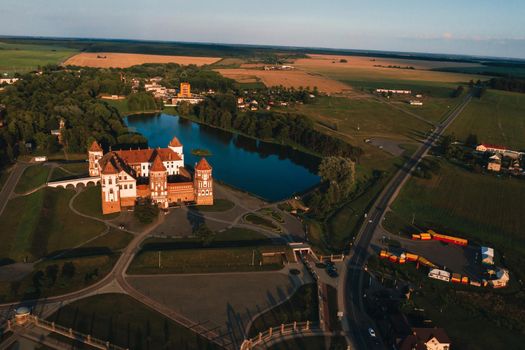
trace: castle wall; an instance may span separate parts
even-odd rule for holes
[[[186,182],[184,183],[168,183],[168,200],[170,203],[185,202],[195,201],[193,182]]]

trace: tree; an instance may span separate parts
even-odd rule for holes
[[[214,236],[214,234],[212,230],[204,223],[200,224],[194,232],[194,233],[201,241],[204,246],[209,246],[213,240]]]
[[[472,133],[468,135],[465,141],[465,144],[471,147],[474,147],[478,145],[478,139],[476,134],[472,134]]]
[[[67,262],[63,264],[61,274],[64,277],[70,279],[74,277],[76,270],[75,264],[72,262]]]
[[[49,282],[49,285],[54,285],[56,281],[58,276],[59,268],[57,264],[51,264],[53,265],[48,265],[46,268],[46,277]]]
[[[355,180],[355,163],[349,158],[337,156],[324,157],[319,167],[319,174],[323,180],[329,184],[329,188],[328,193],[331,193],[333,197],[337,196],[341,199],[347,197],[353,189]]]
[[[140,222],[146,224],[153,222],[154,219],[158,217],[159,212],[159,208],[154,204],[150,201],[148,200],[143,203],[139,204],[136,205],[134,209],[134,215],[139,221]]]

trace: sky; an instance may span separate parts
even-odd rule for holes
[[[505,57],[525,58],[525,1],[521,0],[376,0],[372,1],[336,0],[258,0],[124,0],[0,0],[0,35],[135,39],[196,42],[298,46],[355,49],[463,54]]]

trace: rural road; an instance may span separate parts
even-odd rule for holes
[[[15,187],[19,180],[25,170],[30,164],[27,163],[17,162],[13,167],[9,176],[5,183],[0,192],[0,215],[2,214],[13,192]]]
[[[368,328],[375,328],[373,322],[368,316],[364,308],[362,287],[364,272],[363,268],[367,260],[369,245],[386,211],[410,176],[411,172],[428,152],[445,130],[460,114],[472,98],[470,93],[452,110],[444,121],[436,127],[416,152],[402,167],[394,176],[383,190],[370,209],[366,219],[358,233],[350,252],[350,258],[346,259],[341,273],[342,279],[339,284],[338,291],[338,303],[340,308],[344,313],[342,321],[345,335],[352,345],[352,349],[385,349],[379,338],[372,338],[368,332]]]

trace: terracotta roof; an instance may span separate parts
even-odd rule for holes
[[[102,148],[100,146],[97,142],[96,140],[91,144],[91,148],[90,146],[89,151],[94,152],[103,152]]]
[[[122,160],[129,164],[148,163],[152,163],[157,153],[160,156],[162,161],[174,161],[181,160],[180,156],[172,150],[168,148],[159,148],[160,149],[124,150],[120,150],[116,152]]]
[[[177,137],[175,137],[170,141],[169,146],[172,147],[181,147],[182,145]]]
[[[508,149],[504,146],[492,144],[488,144],[485,143],[481,144],[481,145],[487,148],[491,148],[496,149],[504,150]]]
[[[118,172],[113,163],[111,160],[108,160],[105,164],[102,171],[102,174],[107,174],[105,175],[112,174],[118,174]]]
[[[203,157],[198,163],[195,168],[197,170],[212,170],[212,168],[205,158]]]
[[[162,162],[161,158],[157,153],[150,169],[150,173],[152,171],[166,171],[166,169]]]

